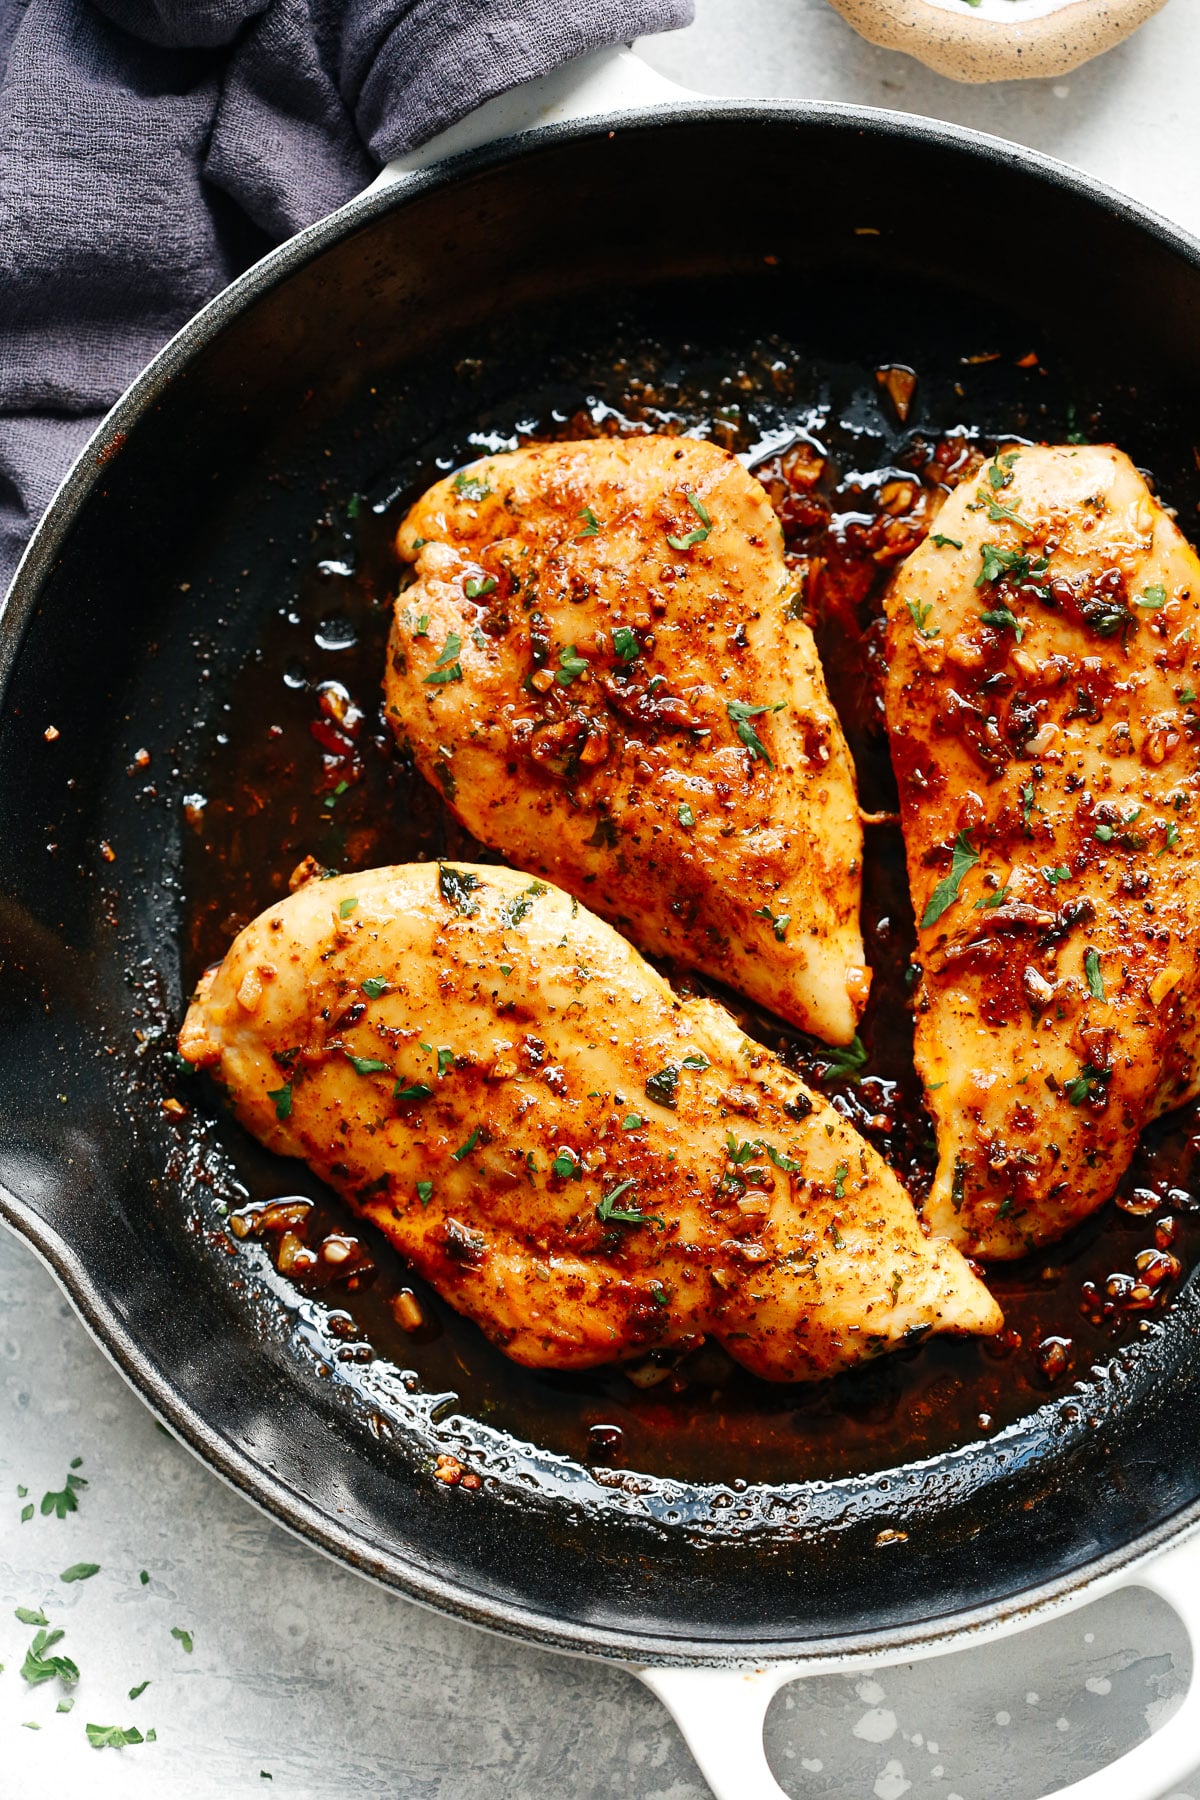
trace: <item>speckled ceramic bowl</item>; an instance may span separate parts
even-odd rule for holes
[[[866,39],[882,47],[905,51],[940,73],[966,83],[1061,75],[1122,41],[1164,5],[1166,0],[980,0],[976,6],[968,0],[832,0],[832,4]]]

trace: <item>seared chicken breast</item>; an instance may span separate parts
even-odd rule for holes
[[[467,828],[514,863],[550,877],[628,933],[641,947],[717,977],[797,1025],[834,1043],[850,1042],[869,987],[859,923],[862,838],[851,759],[827,692],[810,628],[794,614],[781,528],[762,488],[731,454],[696,438],[646,436],[536,445],[482,459],[430,489],[405,518],[396,546],[416,577],[397,600],[385,684],[389,721]]]
[[[934,533],[898,572],[888,602],[887,714],[919,934],[916,1059],[937,1129],[940,1162],[925,1215],[935,1231],[981,1257],[1010,1258],[1058,1237],[1112,1195],[1147,1121],[1197,1093],[1196,1012],[1200,873],[1194,812],[1200,713],[1200,562],[1125,455],[1110,446],[1015,447],[997,457],[946,502]]]
[[[269,1148],[304,1160],[378,1227],[447,1300],[520,1363],[568,1370],[717,1338],[747,1368],[773,1381],[822,1376],[933,1331],[991,1333],[1002,1323],[995,1302],[953,1245],[928,1241],[897,1178],[843,1118],[709,1001],[682,1002],[613,929],[546,882],[502,868],[420,864],[311,881],[249,925],[202,983],[179,1039],[182,1056],[215,1072],[244,1125]]]

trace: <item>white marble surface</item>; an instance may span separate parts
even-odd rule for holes
[[[512,1646],[414,1608],[326,1562],[265,1521],[160,1431],[92,1344],[49,1278],[22,1244],[0,1232],[0,1664],[0,1800],[46,1793],[93,1797],[286,1795],[295,1800],[475,1800],[703,1800],[705,1790],[666,1714],[623,1672]],[[830,1678],[782,1694],[768,1719],[767,1746],[786,1789],[814,1800],[1031,1800],[1092,1770],[1134,1743],[1171,1708],[1188,1673],[1186,1641],[1170,1610],[1148,1597],[1127,1594],[1033,1634],[943,1663],[889,1670],[866,1682]],[[1192,97],[1200,55],[1200,6],[1175,0],[1129,45],[1064,81],[966,90],[859,41],[822,0],[701,0],[692,30],[641,46],[663,72],[701,91],[845,99],[934,114],[1023,140],[1089,169],[1200,232],[1200,116]],[[18,1672],[34,1630],[14,1620],[15,1605],[44,1607],[81,1671],[74,1710],[58,1715],[59,1683],[30,1688]],[[20,1483],[34,1502],[60,1486],[75,1455],[88,1482],[73,1516],[21,1519]],[[92,1751],[83,1732],[87,1722],[157,1729],[157,1742],[121,1750]],[[64,1586],[57,1573],[78,1560],[102,1565],[92,1579]],[[190,1656],[169,1633],[176,1625],[194,1634]],[[146,1679],[152,1684],[133,1702],[127,1690]],[[1200,1769],[1185,1799],[1200,1800]]]

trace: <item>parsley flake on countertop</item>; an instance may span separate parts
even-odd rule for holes
[[[144,1737],[141,1731],[136,1727],[124,1728],[88,1723],[85,1728],[89,1744],[94,1748],[101,1749],[107,1747],[121,1748],[154,1740],[150,1734]]]
[[[142,1586],[148,1585],[150,1581],[150,1574],[144,1569],[139,1572],[139,1580]]]
[[[81,1562],[71,1565],[60,1573],[59,1580],[68,1584],[89,1579],[100,1571],[101,1565],[94,1563]]]
[[[63,1490],[57,1492],[49,1491],[44,1494],[40,1504],[40,1510],[43,1516],[48,1516],[53,1512],[60,1520],[78,1509],[76,1490],[88,1485],[86,1479],[73,1473],[68,1473]]]
[[[27,1652],[19,1674],[29,1685],[39,1685],[56,1677],[66,1684],[71,1684],[79,1680],[79,1669],[72,1659],[64,1656],[48,1654],[65,1635],[62,1629],[49,1631],[42,1629],[37,1632]]]
[[[921,928],[925,929],[936,923],[957,899],[961,882],[964,876],[979,860],[979,854],[970,843],[969,836],[966,832],[959,832],[954,845],[950,871],[936,886],[921,918]]]
[[[194,1641],[191,1632],[187,1629],[176,1626],[171,1628],[170,1635],[180,1643],[185,1653],[189,1654],[193,1653]]]
[[[151,1684],[148,1678],[129,1690],[128,1697],[130,1701],[137,1699],[146,1689]]]
[[[46,1626],[49,1622],[46,1616],[42,1610],[18,1606],[15,1610],[15,1616],[18,1621],[24,1624],[34,1626]]]

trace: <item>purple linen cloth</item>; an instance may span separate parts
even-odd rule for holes
[[[485,100],[589,50],[689,23],[692,0],[302,0],[0,0],[0,592],[58,482],[102,415],[153,353],[210,297],[273,244],[351,198],[385,161],[422,143]]]

